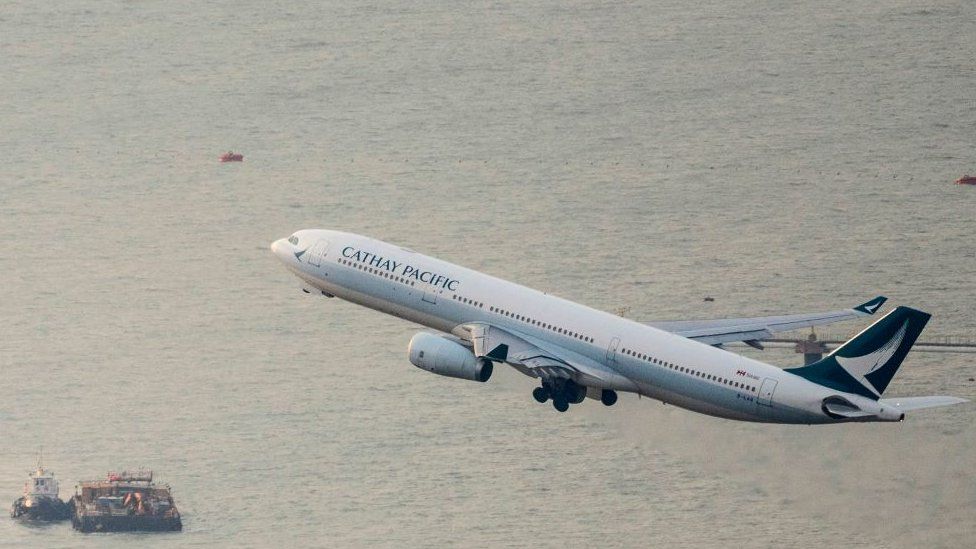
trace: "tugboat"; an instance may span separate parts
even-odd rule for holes
[[[219,160],[223,163],[228,162],[243,162],[243,154],[237,153],[232,152],[234,151],[228,151],[220,156]]]
[[[125,471],[119,473],[109,472],[106,480],[83,481],[79,483],[75,496],[70,500],[73,507],[72,525],[77,530],[84,532],[143,531],[178,531],[182,529],[181,518],[171,494],[171,488],[167,485],[153,484],[153,471],[139,471],[132,473]]]
[[[957,183],[956,184],[976,185],[976,176],[965,175],[954,182]]]
[[[46,521],[56,521],[70,519],[70,506],[59,498],[59,484],[52,471],[44,469],[39,458],[36,470],[29,474],[29,478],[24,486],[24,495],[14,502],[11,509],[11,517],[25,520]]]

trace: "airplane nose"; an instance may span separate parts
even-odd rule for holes
[[[273,242],[270,246],[271,251],[280,259],[283,259],[283,255],[285,251],[284,239],[280,239]]]

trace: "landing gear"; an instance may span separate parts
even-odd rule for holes
[[[570,404],[576,404],[580,403],[584,400],[586,393],[586,388],[568,379],[554,379],[550,381],[543,381],[542,385],[533,390],[533,397],[537,402],[544,403],[551,399],[555,409],[561,412],[567,411]]]
[[[610,406],[614,405],[617,401],[618,397],[616,392],[608,389],[603,389],[601,395],[601,402],[606,406]]]
[[[563,388],[563,392],[569,402],[573,404],[578,404],[583,402],[587,393],[587,387],[579,385],[570,380],[566,380],[565,384]]]

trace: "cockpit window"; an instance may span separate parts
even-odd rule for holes
[[[294,235],[292,235],[292,236],[288,238],[288,242],[294,245],[297,245],[299,241],[298,237]]]

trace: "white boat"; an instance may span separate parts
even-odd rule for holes
[[[29,479],[25,482],[23,496],[15,501],[11,509],[11,517],[33,520],[46,521],[65,520],[70,518],[70,507],[59,498],[59,484],[52,471],[44,469],[39,458],[37,468],[29,474]]]

